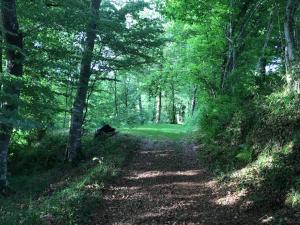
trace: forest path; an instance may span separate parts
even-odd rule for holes
[[[141,149],[127,168],[124,168],[118,180],[104,191],[103,205],[93,216],[95,224],[201,224],[205,225],[222,224],[226,225],[245,224],[254,225],[258,219],[259,215],[249,212],[246,213],[239,210],[238,196],[235,196],[227,191],[222,191],[209,172],[202,168],[197,161],[196,151],[194,146],[182,142],[150,140],[142,140]]]

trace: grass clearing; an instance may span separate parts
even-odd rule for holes
[[[139,137],[145,137],[151,139],[157,139],[159,140],[164,139],[179,140],[187,136],[191,131],[191,127],[185,125],[163,124],[146,124],[148,125],[143,125],[131,127],[118,128],[123,133],[133,135]]]

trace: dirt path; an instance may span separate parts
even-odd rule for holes
[[[103,207],[96,212],[94,216],[95,224],[197,224],[210,225],[217,224],[232,225],[243,224],[256,225],[260,216],[252,212],[243,212],[238,208],[239,202],[238,197],[219,189],[217,183],[212,180],[212,176],[204,169],[199,166],[194,148],[183,143],[177,144],[173,142],[159,141],[143,141],[141,149],[131,164],[123,171],[121,176],[117,182],[109,187],[104,191],[104,202]]]

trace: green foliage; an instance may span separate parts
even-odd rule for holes
[[[19,175],[33,173],[36,171],[43,171],[51,169],[55,167],[63,164],[64,160],[64,151],[66,147],[67,133],[63,132],[56,132],[50,133],[46,136],[40,140],[37,140],[32,143],[28,143],[28,134],[21,132],[16,132],[13,138],[10,148],[9,160],[10,170],[13,175]],[[23,135],[23,142],[20,141]]]
[[[292,190],[287,196],[286,203],[289,206],[293,208],[300,208],[300,195],[299,191]]]
[[[22,90],[22,93],[20,99],[16,96],[7,94],[3,88],[1,91],[0,98],[1,102],[11,105],[17,105],[22,109],[15,115],[8,115],[8,111],[1,107],[1,116],[0,118],[2,123],[9,124],[18,129],[31,129],[39,127],[45,127],[49,126],[52,122],[52,114],[57,112],[55,98],[52,91],[51,87],[47,81],[42,79],[38,80],[33,80],[29,76],[17,77],[10,76],[9,74],[3,73],[0,77],[0,83],[5,87],[13,86],[17,87]]]
[[[0,224],[8,224],[6,225],[21,224],[30,225],[50,222],[56,224],[68,224],[89,223],[91,218],[91,212],[101,203],[102,195],[102,191],[105,184],[115,179],[121,166],[128,162],[132,154],[136,149],[138,145],[137,140],[128,136],[119,135],[103,141],[95,140],[90,136],[84,137],[85,160],[81,162],[79,166],[71,168],[67,165],[59,164],[56,160],[61,158],[63,146],[66,142],[66,133],[56,132],[43,138],[40,143],[36,143],[35,150],[31,152],[27,150],[21,150],[23,159],[14,162],[16,172],[11,179],[11,186],[17,193],[8,198],[0,196],[0,200],[3,204],[0,207]],[[23,171],[17,171],[21,167]],[[48,160],[48,162],[43,162],[43,160]],[[53,160],[52,164],[48,163]]]
[[[246,146],[243,146],[242,144],[240,152],[236,155],[236,158],[241,161],[248,163],[251,162],[252,158],[252,150]]]
[[[167,0],[161,4],[160,13],[155,1],[102,1],[97,22],[97,32],[87,99],[84,114],[84,133],[82,154],[83,160],[77,168],[70,168],[63,163],[67,137],[65,130],[70,126],[70,116],[76,92],[87,22],[91,16],[88,0],[67,0],[63,1],[17,1],[18,17],[24,37],[24,73],[22,77],[15,77],[4,72],[0,73],[1,99],[0,122],[14,127],[8,159],[12,186],[18,193],[10,199],[1,198],[0,224],[38,224],[49,221],[53,224],[82,224],[89,223],[90,210],[100,202],[103,185],[115,176],[137,145],[136,140],[121,136],[106,140],[94,140],[90,134],[105,122],[119,127],[122,132],[139,137],[174,140],[187,136],[196,126],[202,146],[199,157],[219,175],[226,175],[240,187],[248,190],[252,200],[260,204],[286,204],[293,208],[299,207],[299,162],[299,137],[300,123],[299,94],[286,90],[285,73],[288,66],[284,49],[283,22],[286,18],[285,1],[265,0],[241,1]],[[18,114],[4,109],[8,103],[19,107]],[[21,89],[20,97],[8,94],[11,88]],[[154,125],[161,104],[160,125]],[[295,35],[299,22],[299,12],[295,16]],[[185,125],[170,125],[165,123],[185,123]],[[8,59],[3,55],[1,65]]]
[[[205,149],[201,152],[203,161],[208,162],[214,171],[221,175],[225,173],[232,172],[232,178],[240,187],[248,190],[253,201],[257,204],[262,204],[271,206],[272,204],[281,205],[285,203],[297,207],[297,192],[299,189],[297,178],[299,174],[298,166],[300,161],[299,154],[298,134],[300,113],[299,115],[298,97],[281,92],[274,93],[264,98],[253,99],[252,106],[253,112],[248,115],[242,110],[248,110],[248,106],[244,106],[231,104],[223,100],[224,105],[217,101],[208,106],[215,107],[208,113],[206,113],[207,117],[202,117],[201,121],[203,138]]]

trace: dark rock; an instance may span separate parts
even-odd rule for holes
[[[111,136],[115,134],[116,134],[116,129],[107,124],[106,124],[100,128],[97,129],[94,136],[95,138],[101,136]]]

